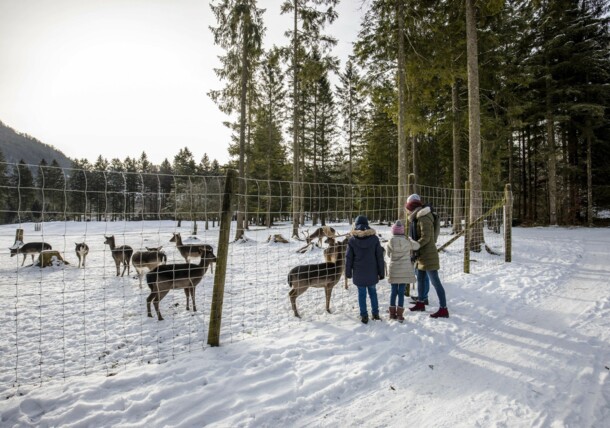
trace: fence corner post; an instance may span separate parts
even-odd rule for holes
[[[213,346],[219,346],[220,329],[221,325],[224,290],[228,257],[228,251],[232,213],[232,204],[235,193],[236,171],[229,168],[226,175],[225,187],[222,202],[216,268],[214,279],[214,284],[210,314],[210,319],[208,335],[208,345]]]
[[[504,229],[505,251],[505,262],[509,263],[512,262],[512,218],[513,202],[511,185],[506,183],[505,189],[505,193],[504,197],[505,201],[504,208]]]

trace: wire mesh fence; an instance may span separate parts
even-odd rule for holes
[[[141,284],[132,262],[122,276],[118,274],[112,250],[106,242],[113,235],[116,246],[129,245],[135,253],[161,247],[168,265],[185,263],[180,246],[208,244],[216,251],[219,245],[219,223],[225,177],[112,171],[99,171],[5,164],[7,175],[0,183],[1,218],[0,237],[10,251],[0,254],[0,293],[5,309],[0,312],[0,390],[5,397],[40,383],[91,374],[111,376],[129,365],[166,362],[180,354],[207,347],[215,272],[207,271],[196,289],[197,311],[187,311],[184,291],[172,290],[159,304],[165,320],[148,317],[145,304],[151,294],[145,276]],[[322,224],[332,227],[337,235],[348,235],[354,217],[366,214],[384,244],[391,235],[390,227],[403,210],[396,186],[353,185],[324,183],[297,183],[246,179],[244,196],[247,226],[243,238],[235,241],[237,205],[232,207],[231,240],[228,249],[220,341],[224,343],[282,332],[299,322],[327,319],[340,314],[358,319],[356,287],[344,288],[344,278],[333,289],[330,314],[326,313],[324,290],[310,289],[296,300],[302,319],[294,317],[288,295],[287,273],[295,266],[325,261],[324,249],[329,246],[323,239],[307,241]],[[442,281],[456,281],[464,270],[464,235],[459,235],[465,225],[465,191],[417,186],[417,193],[440,214],[442,227],[437,247],[453,240],[440,254]],[[471,273],[493,268],[504,262],[503,192],[486,192],[481,195],[483,245],[471,253]],[[297,185],[301,196],[298,236],[293,236],[292,196]],[[57,252],[44,260],[38,251],[26,251],[26,244],[46,242]],[[81,268],[75,246],[85,242],[90,250]],[[378,285],[381,304],[390,291],[385,279]],[[176,242],[176,233],[181,235],[182,242]]]

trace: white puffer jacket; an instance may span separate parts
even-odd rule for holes
[[[388,282],[391,284],[409,284],[417,282],[414,273],[414,265],[411,261],[411,252],[419,249],[419,243],[408,238],[403,235],[394,235],[390,240],[386,247],[387,254],[390,260],[388,268]]]

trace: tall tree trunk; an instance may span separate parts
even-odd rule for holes
[[[298,74],[297,65],[298,43],[298,0],[294,0],[293,31],[293,95],[293,177],[292,200],[292,210],[293,216],[292,223],[292,237],[298,237],[299,221],[301,211],[300,206],[300,171],[299,164],[300,154],[298,136],[299,123],[298,98]]]
[[[248,71],[247,48],[247,36],[244,31],[242,39],[241,81],[240,104],[240,123],[239,146],[239,182],[238,189],[239,193],[236,231],[235,240],[242,239],[244,235],[245,207],[245,150],[246,128],[246,103]]]
[[[556,152],[555,141],[554,116],[552,111],[550,77],[547,77],[545,84],[546,86],[546,125],[548,157],[548,187],[549,209],[549,225],[557,225],[557,189],[556,166]]]
[[[585,134],[586,142],[586,159],[587,181],[587,223],[588,227],[593,227],[593,206],[592,183],[592,137],[593,131],[591,127],[590,119],[587,119],[586,124]]]
[[[481,142],[480,135],[480,111],[479,88],[478,59],[478,48],[475,12],[472,0],[466,0],[467,61],[468,87],[469,121],[469,171],[470,193],[470,218],[474,220],[479,218],[482,214]],[[470,249],[479,252],[484,241],[482,222],[478,222],[470,232]]]
[[[407,181],[407,151],[405,131],[406,105],[406,83],[405,60],[404,25],[404,0],[396,0],[396,14],[398,33],[398,53],[397,57],[398,79],[399,106],[398,125],[398,214],[398,218],[405,218],[404,205],[408,196],[406,187]]]
[[[460,129],[459,122],[459,111],[458,80],[455,78],[452,87],[452,144],[453,166],[453,186],[454,190],[453,197],[453,213],[452,230],[453,234],[461,232],[462,208],[462,195],[457,189],[462,188],[460,169],[461,168],[460,147],[460,140],[459,133]]]

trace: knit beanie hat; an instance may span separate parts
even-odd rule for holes
[[[417,208],[422,206],[421,199],[419,195],[417,194],[413,194],[408,197],[407,202],[405,206],[408,212],[412,212]]]
[[[391,228],[392,234],[395,235],[403,235],[405,234],[405,230],[404,226],[400,220],[398,220]]]
[[[356,219],[354,228],[357,230],[366,230],[370,229],[367,217],[363,215],[359,215]]]

